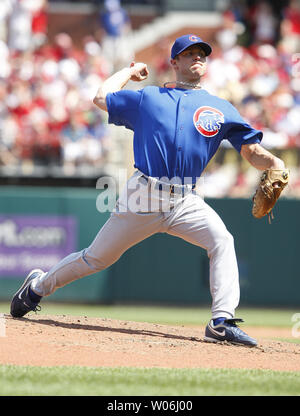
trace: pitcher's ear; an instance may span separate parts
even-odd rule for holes
[[[171,66],[175,69],[176,66],[177,68],[177,62],[178,60],[176,58],[172,59],[171,57],[170,62]]]

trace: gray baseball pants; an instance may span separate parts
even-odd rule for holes
[[[156,233],[165,233],[182,238],[188,242],[206,250],[210,261],[210,275],[209,280],[212,299],[212,318],[222,317],[233,318],[238,305],[240,293],[238,269],[233,238],[218,215],[204,200],[200,195],[187,186],[183,195],[179,186],[180,192],[171,195],[168,187],[156,192],[158,181],[150,177],[145,182],[141,172],[136,171],[128,181],[110,217],[97,234],[90,246],[78,252],[70,254],[47,272],[32,281],[32,289],[41,296],[47,296],[51,294],[57,289],[64,286],[73,281],[105,269],[117,261],[126,250],[139,242]],[[151,210],[149,210],[149,199],[151,204]],[[140,186],[137,192],[137,182]]]

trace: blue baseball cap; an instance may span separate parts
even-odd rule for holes
[[[176,39],[172,47],[171,52],[171,58],[173,59],[179,54],[189,47],[193,45],[200,45],[204,51],[206,55],[207,56],[211,54],[212,50],[211,46],[207,43],[203,41],[200,37],[197,36],[192,34],[188,34],[180,37]]]

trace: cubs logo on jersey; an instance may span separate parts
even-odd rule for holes
[[[195,111],[193,118],[194,125],[197,130],[201,134],[206,137],[212,137],[218,134],[224,121],[224,114],[220,111],[212,107],[206,106],[202,106]]]

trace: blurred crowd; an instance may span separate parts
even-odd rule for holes
[[[237,107],[242,115],[250,124],[264,133],[262,144],[283,158],[291,171],[291,182],[284,195],[300,197],[300,38],[300,1],[292,0],[282,7],[286,2],[257,1],[253,3],[252,7],[245,8],[239,7],[242,2],[233,2],[232,7],[224,12],[224,27],[216,34],[216,44],[219,50],[214,53],[214,58],[209,67],[208,75],[205,81],[209,90],[230,101]],[[213,171],[217,172],[217,178],[221,180],[223,188],[216,192],[216,196],[247,196],[254,192],[258,180],[259,172],[242,163],[239,158],[239,163],[231,162],[231,171],[229,168],[230,164],[226,167],[228,180],[221,179],[222,167],[220,171],[214,166]]]
[[[37,166],[60,166],[65,174],[74,174],[79,166],[98,169],[105,163],[110,145],[107,123],[92,101],[98,88],[103,80],[110,75],[111,67],[109,60],[103,55],[99,43],[91,36],[86,37],[81,48],[74,46],[71,36],[66,33],[58,33],[51,45],[47,38],[48,5],[46,0],[1,0],[6,2],[6,10],[1,8],[0,73],[0,166],[19,167],[29,173]]]
[[[223,2],[227,6],[223,11],[223,25],[215,35],[212,56],[209,60],[207,73],[203,79],[203,87],[213,94],[230,101],[250,124],[264,133],[262,144],[276,154],[281,155],[291,170],[292,182],[285,194],[300,196],[300,74],[300,2],[295,0],[286,3],[285,7],[275,8],[276,4],[286,2],[257,1],[247,2],[239,1]],[[225,141],[222,145],[228,152],[221,152],[221,157],[216,156],[207,168],[204,182],[205,194],[212,197],[233,196],[249,196],[255,189],[260,174],[257,170],[251,168],[232,152],[229,143]],[[156,63],[156,70],[160,84],[171,80],[173,75],[166,58],[170,45],[166,42],[161,46]]]
[[[0,23],[0,166],[61,166],[67,174],[74,172],[78,166],[104,166],[110,151],[110,131],[102,114],[93,104],[92,100],[98,87],[117,67],[111,63],[114,58],[105,53],[106,49],[111,52],[118,36],[122,36],[120,31],[109,33],[109,27],[105,29],[105,16],[101,17],[100,24],[106,33],[101,44],[92,34],[84,39],[80,48],[75,47],[70,36],[65,33],[58,33],[51,45],[47,38],[47,0],[1,0]],[[250,124],[264,132],[263,146],[281,153],[292,172],[292,182],[286,194],[300,197],[299,151],[300,147],[300,8],[298,0],[285,2],[257,1],[224,1],[223,25],[215,35],[212,56],[209,60],[208,72],[203,81],[203,86],[211,93],[231,101]],[[220,156],[213,159],[205,174],[205,193],[212,197],[235,196],[248,196],[256,187],[258,172],[244,164],[225,141]],[[170,43],[163,39],[157,47],[157,56],[151,58],[151,77],[149,82],[161,85],[174,78],[169,63]],[[120,2],[116,0],[106,0],[106,12],[119,13],[117,19],[128,34],[130,23],[127,14],[120,15]],[[123,56],[123,62],[129,61],[134,56]]]

